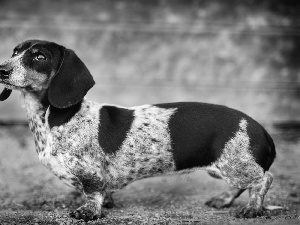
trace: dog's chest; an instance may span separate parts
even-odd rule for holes
[[[40,119],[36,118],[30,122],[33,128],[34,137],[38,154],[39,160],[57,176],[70,186],[74,186],[79,189],[82,189],[82,185],[79,179],[83,172],[99,171],[100,163],[101,165],[99,146],[97,138],[97,130],[99,122],[99,107],[89,102],[83,102],[81,108],[68,122],[50,129],[48,123],[49,110],[45,116],[45,123]]]
[[[21,97],[23,97],[27,113],[27,115],[29,123],[29,127],[33,134],[37,153],[41,152],[45,149],[47,140],[47,128],[45,125],[45,119],[46,109],[40,104],[39,104],[33,96],[29,94],[21,94]]]
[[[47,130],[45,126],[45,122],[44,115],[43,113],[37,113],[37,114],[30,118],[29,121],[29,126],[34,136],[34,139],[37,153],[43,152],[46,146],[47,142]]]
[[[39,160],[49,169],[57,176],[71,186],[79,186],[73,184],[76,179],[69,169],[64,165],[64,161],[69,159],[66,154],[57,154],[57,149],[54,147],[57,146],[57,142],[60,138],[55,136],[50,130],[45,121],[45,114],[37,113],[29,119],[29,127],[33,133],[36,151],[37,151]],[[81,187],[76,187],[79,188]]]

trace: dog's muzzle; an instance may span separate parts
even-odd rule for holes
[[[0,66],[0,80],[5,80],[9,79],[10,74],[12,73],[12,69],[10,69],[3,67]]]

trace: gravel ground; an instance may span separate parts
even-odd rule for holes
[[[68,216],[69,211],[75,209],[84,202],[83,196],[66,186],[38,162],[31,135],[26,127],[19,126],[11,128],[0,127],[0,156],[0,224],[136,224],[225,224],[300,224],[300,166],[298,162],[300,157],[300,139],[277,136],[273,136],[276,143],[278,156],[271,170],[275,177],[273,184],[265,200],[265,205],[279,206],[283,208],[279,209],[269,210],[266,216],[254,219],[236,219],[231,215],[248,201],[248,196],[246,192],[236,200],[232,207],[221,210],[216,210],[203,205],[207,199],[227,189],[227,185],[223,181],[214,179],[209,176],[203,171],[197,171],[190,174],[150,178],[134,182],[113,195],[116,205],[114,209],[104,209],[103,218],[86,223],[72,219]]]

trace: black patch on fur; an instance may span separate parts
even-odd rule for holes
[[[19,54],[30,47],[33,44],[37,42],[37,40],[29,40],[24,42],[23,42],[18,45],[14,48],[13,52],[16,52],[17,50],[18,54]]]
[[[51,130],[54,126],[59,126],[64,124],[67,122],[80,110],[82,101],[68,108],[62,108],[64,109],[57,108],[51,105],[50,106],[50,112],[48,118],[48,122]]]
[[[50,103],[48,99],[48,90],[45,90],[45,91],[41,93],[36,93],[37,96],[40,94],[40,101],[43,107],[46,108],[50,105]]]
[[[170,103],[166,104],[157,104],[156,107],[167,108],[178,108],[174,115],[170,118],[169,125],[174,159],[177,170],[187,169],[195,167],[200,167],[209,165],[217,160],[220,156],[225,145],[235,134],[239,129],[239,124],[242,118],[246,119],[248,123],[247,132],[250,138],[250,151],[253,155],[257,163],[264,168],[268,168],[268,159],[269,157],[271,162],[273,157],[269,149],[269,145],[262,128],[258,123],[248,116],[241,112],[224,106],[202,103]]]
[[[21,62],[25,68],[32,70],[47,76],[47,79],[49,79],[52,72],[56,72],[59,68],[64,54],[65,49],[64,47],[52,42],[37,40],[29,40],[22,43],[15,47],[14,52],[17,52],[17,55],[21,54],[24,51],[26,51],[23,56]],[[43,90],[35,93],[38,97],[42,103],[45,108],[49,106],[48,96],[48,90]],[[40,54],[42,54],[46,57],[45,60],[38,60],[34,59]],[[31,85],[25,87],[28,92],[33,90]],[[15,57],[14,55],[11,57]]]
[[[24,55],[22,59],[22,63],[25,67],[35,71],[39,73],[42,73],[48,75],[49,77],[52,71],[57,71],[63,54],[64,47],[52,42],[36,40],[29,40],[25,42],[24,42],[16,47],[14,51],[18,51],[20,53],[19,54],[23,51],[27,50]],[[41,61],[34,60],[35,57],[39,55],[39,54],[43,54],[46,58],[45,60],[41,60]]]
[[[251,149],[250,150],[255,160],[264,170],[265,171],[269,170],[269,169],[273,162],[276,156],[276,152],[275,147],[273,140],[266,130],[259,124],[255,121],[253,122],[248,124],[247,131],[249,135],[250,139],[250,145]]]
[[[85,65],[75,53],[75,52],[69,49],[65,49],[63,58],[61,62],[61,65],[57,72],[53,78],[49,86],[48,93],[48,97],[50,104],[58,108],[67,108],[78,103],[78,102],[82,101],[84,97],[89,90],[95,83],[95,82],[87,67]]]
[[[100,146],[102,147],[104,152],[111,154],[116,152],[121,146],[126,137],[127,134],[131,127],[132,123],[134,119],[134,111],[132,110],[120,108],[113,106],[103,106],[100,110],[100,114],[99,133],[98,138]]]
[[[50,75],[53,70],[54,72],[53,64],[51,60],[50,59],[50,54],[47,50],[47,59],[46,60],[38,61],[33,59],[39,54],[38,52],[34,53],[33,54],[30,49],[26,51],[22,59],[22,63],[26,69],[27,68],[30,69],[39,73],[41,73],[45,74],[49,76]],[[44,49],[43,53],[45,53],[46,52]]]

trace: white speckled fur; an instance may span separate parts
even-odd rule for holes
[[[241,119],[239,125],[239,129],[234,136],[225,145],[220,158],[213,165],[213,167],[218,168],[220,172],[219,175],[231,185],[242,189],[246,189],[253,186],[260,179],[264,176],[264,172],[262,168],[256,163],[254,158],[250,152],[250,141],[249,137],[247,133],[247,127],[248,123],[246,119]]]
[[[95,174],[102,179],[104,179],[103,168],[103,164],[104,154],[99,145],[97,135],[98,135],[99,113],[100,105],[91,101],[84,100],[81,108],[70,121],[63,125],[53,127],[47,135],[47,146],[43,152],[39,154],[39,159],[58,176],[66,182],[74,186],[79,189],[82,189],[81,183],[77,177],[78,175]],[[48,124],[45,125],[49,128]]]
[[[25,52],[22,53],[4,62],[4,64],[11,65],[12,65],[13,71],[10,75],[10,86],[9,84],[5,84],[8,88],[13,89],[19,89],[30,85],[36,90],[42,90],[45,85],[44,83],[47,79],[47,75],[42,73],[39,73],[28,68],[25,68],[22,64],[22,59],[24,56]],[[51,77],[55,74],[53,73],[52,73],[50,77]]]
[[[2,64],[4,64],[13,65],[14,71],[10,77],[10,80],[13,85],[20,87],[25,87],[28,82],[28,80],[26,78],[26,74],[28,73],[25,67],[21,64],[23,56],[24,56],[25,52],[22,53],[9,59]]]
[[[82,178],[87,178],[95,184],[100,189],[87,194],[89,201],[77,210],[85,212],[86,208],[96,207],[95,212],[100,213],[103,200],[106,191],[122,187],[135,180],[176,170],[172,154],[170,133],[168,125],[170,119],[177,109],[165,109],[150,105],[128,108],[134,111],[134,120],[128,133],[119,150],[113,154],[106,154],[99,145],[98,136],[100,110],[103,105],[84,99],[80,109],[66,124],[50,129],[47,121],[49,112],[45,110],[31,94],[24,94],[25,104],[31,128],[34,134],[39,159],[56,175],[66,183],[84,192]],[[219,159],[205,170],[215,177],[222,178],[234,187],[238,187],[236,193],[240,193],[242,189],[252,189],[253,195],[249,204],[258,201],[257,206],[261,207],[264,195],[260,190],[266,192],[272,182],[272,176],[264,173],[263,169],[255,162],[250,150],[250,140],[247,131],[247,119],[241,119],[238,130],[232,138],[226,143]],[[222,194],[219,200],[229,200],[223,197],[229,194]],[[232,195],[229,199],[230,204],[237,195]],[[195,168],[182,172],[189,172],[202,168]]]
[[[120,188],[135,180],[175,170],[174,161],[172,155],[170,134],[168,128],[168,122],[171,116],[176,112],[176,108],[172,109],[164,109],[149,105],[129,108],[134,110],[134,121],[130,130],[119,151],[115,154],[109,155],[105,154],[99,145],[98,138],[99,116],[99,112],[102,105],[88,100],[84,100],[80,111],[67,123],[58,127],[54,127],[50,130],[47,120],[48,115],[43,112],[37,102],[33,100],[31,95],[26,95],[25,99],[27,111],[36,142],[36,147],[39,154],[39,159],[56,175],[62,179],[68,184],[76,187],[81,190],[82,186],[76,175],[84,173],[94,174],[103,181],[103,185],[111,189]],[[237,187],[245,189],[250,187],[263,177],[264,171],[255,161],[249,150],[250,141],[247,132],[247,121],[242,119],[239,125],[239,129],[231,140],[227,142],[223,150],[221,157],[210,167],[206,168],[209,173],[224,179],[230,184]],[[42,121],[42,117],[45,117],[45,125]],[[186,172],[189,172],[199,168],[195,168]]]
[[[39,159],[56,175],[65,181],[68,185],[72,185],[79,189],[82,189],[81,184],[75,176],[76,172],[81,173],[80,168],[89,173],[95,172],[100,173],[99,176],[103,177],[102,173],[101,158],[104,158],[98,142],[97,135],[98,135],[99,113],[100,105],[93,102],[84,100],[80,111],[67,123],[61,126],[50,129],[47,120],[49,109],[46,115],[46,111],[33,95],[27,93],[23,94],[30,127],[34,135],[34,138]]]
[[[108,168],[108,174],[111,188],[119,188],[134,180],[155,175],[164,173],[168,171],[173,171],[175,168],[174,162],[171,151],[171,141],[168,126],[169,119],[176,110],[177,109],[164,109],[149,105],[143,105],[145,106],[133,107],[135,119],[134,120],[131,128],[119,151],[114,155],[109,158],[110,162]]]
[[[47,136],[47,132],[48,130],[46,125],[45,127],[45,111],[41,104],[38,102],[35,96],[31,94],[26,92],[21,92],[21,96],[23,99],[26,111],[27,111],[27,117],[29,122],[29,126],[32,132],[33,132],[36,149],[37,153],[38,153],[44,150],[46,146]]]
[[[76,177],[79,175],[91,174],[95,175],[102,180],[105,186],[113,189],[122,187],[132,181],[138,179],[164,173],[175,169],[174,161],[172,157],[171,148],[171,141],[168,129],[168,121],[176,109],[164,109],[148,105],[130,108],[134,110],[134,121],[130,130],[120,149],[116,154],[110,155],[106,155],[101,148],[98,141],[99,113],[100,109],[103,105],[90,101],[84,100],[81,108],[70,121],[61,126],[50,129],[47,121],[49,110],[45,114],[45,110],[35,101],[31,95],[26,94],[24,99],[29,119],[36,142],[36,146],[39,158],[54,174],[64,180],[68,185],[75,186],[77,189],[82,190],[81,181]]]

